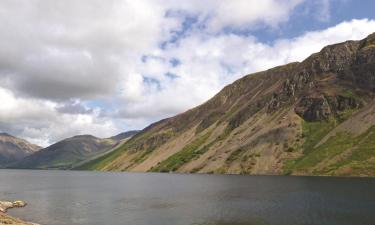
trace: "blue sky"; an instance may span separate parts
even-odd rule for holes
[[[375,31],[374,1],[334,0],[235,0],[121,0],[44,1],[36,0],[0,1],[0,4],[0,93],[0,131],[7,132],[44,146],[74,135],[91,134],[101,137],[107,137],[123,131],[142,128],[160,119],[175,115],[206,101],[226,85],[247,74],[295,61],[301,61],[326,45],[351,39],[361,39]]]
[[[291,13],[287,23],[282,23],[276,28],[269,27],[264,25],[260,26],[258,25],[246,27],[245,30],[226,28],[221,32],[234,33],[240,35],[253,36],[265,43],[271,43],[276,40],[283,38],[288,39],[303,35],[305,32],[317,30],[322,30],[335,25],[343,21],[349,21],[353,19],[374,19],[375,15],[374,10],[375,6],[375,2],[370,0],[363,0],[359,1],[351,0],[332,0],[322,1],[318,0],[316,1],[306,1],[296,6],[294,10]],[[183,23],[183,29],[177,33],[177,38],[175,35],[170,41],[176,41],[180,37],[186,35],[191,27],[197,22],[197,18],[193,16],[187,16]]]

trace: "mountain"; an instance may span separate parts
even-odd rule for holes
[[[39,151],[27,157],[12,165],[11,164],[11,168],[21,168],[44,169],[70,169],[76,164],[80,162],[96,155],[104,152],[112,148],[117,142],[111,139],[102,139],[89,135],[80,135],[65,139]]]
[[[130,131],[124,132],[114,136],[113,136],[108,139],[111,139],[115,141],[120,141],[131,137],[135,135],[140,131],[138,130],[134,130]]]
[[[0,167],[1,167],[14,162],[22,159],[29,155],[34,153],[41,149],[42,148],[38,146],[30,143],[25,140],[12,136],[6,133],[0,133]]]
[[[227,86],[211,99],[201,105],[176,116],[159,121],[144,129],[115,150],[83,165],[82,169],[109,171],[143,171],[166,172],[270,174],[353,176],[375,176],[375,106],[374,102],[375,86],[375,33],[360,41],[349,41],[324,47],[321,51],[310,56],[302,62],[296,62],[248,75]]]
[[[81,170],[83,169],[82,166],[89,162],[97,159],[104,156],[105,155],[117,150],[121,145],[139,132],[138,130],[132,130],[134,131],[129,131],[121,133],[117,135],[113,136],[109,138],[108,139],[113,141],[117,143],[111,147],[113,148],[111,148],[106,151],[100,153],[81,161],[78,163],[74,164],[74,166],[70,169],[77,170]]]

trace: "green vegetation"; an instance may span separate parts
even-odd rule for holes
[[[173,134],[172,131],[167,131],[160,134],[156,134],[152,135],[152,133],[148,132],[140,134],[135,136],[131,139],[123,144],[118,146],[112,151],[87,163],[76,168],[76,169],[87,170],[100,170],[110,163],[125,152],[127,150],[136,148],[138,143],[145,143],[146,146],[140,151],[139,155],[133,159],[133,163],[139,163],[146,159],[147,155],[148,155],[166,139],[170,138]]]
[[[345,90],[342,94],[344,97],[348,97],[353,98],[355,97],[355,95],[353,91],[348,89],[349,90]]]
[[[293,147],[289,147],[285,150],[288,152],[294,152],[295,150],[295,148]]]
[[[239,157],[245,150],[245,148],[243,147],[241,147],[232,152],[228,158],[226,159],[226,163],[230,163],[234,161],[239,158]]]
[[[295,164],[294,168],[298,170],[305,170],[313,168],[319,164],[320,163],[327,159],[330,159],[335,156],[340,154],[348,148],[352,146],[353,145],[352,140],[353,140],[348,133],[340,133],[335,136],[331,138],[319,147],[308,153]]]
[[[283,170],[287,173],[298,171],[308,173],[308,172],[317,175],[340,175],[351,174],[362,175],[375,174],[375,126],[373,126],[365,133],[357,137],[350,134],[342,132],[330,138],[323,144],[314,149],[307,151],[304,156],[296,160],[287,162]],[[340,172],[340,168],[346,168],[346,170],[351,172]]]
[[[121,145],[115,148],[114,150],[109,152],[109,153],[94,159],[74,169],[83,170],[99,170],[105,167],[106,164],[107,166],[107,163],[111,162],[123,153],[127,146],[126,142],[124,145]]]
[[[368,131],[361,135],[357,137],[351,137],[346,139],[352,139],[350,149],[348,148],[346,149],[352,150],[348,156],[343,158],[339,160],[335,163],[326,168],[322,172],[326,174],[334,174],[339,168],[343,168],[345,167],[350,169],[350,173],[344,174],[345,175],[371,175],[375,174],[375,126],[372,126]]]
[[[304,143],[302,144],[303,156],[296,159],[285,161],[283,169],[285,174],[289,174],[295,171],[310,173],[310,171],[315,174],[322,174],[324,170],[314,170],[314,167],[322,168],[323,161],[330,159],[341,154],[347,149],[356,145],[356,138],[347,133],[339,133],[335,136],[328,139],[326,142],[319,146],[316,145],[332,130],[340,123],[344,122],[348,118],[356,111],[353,108],[342,112],[335,118],[330,118],[332,119],[316,122],[303,121],[302,128],[302,138],[304,138]],[[331,171],[335,170],[326,168],[325,172]]]
[[[199,137],[189,144],[185,146],[182,150],[171,156],[165,160],[161,162],[155,167],[150,170],[153,172],[166,172],[175,171],[183,165],[188,162],[195,158],[199,157],[199,156],[207,151],[211,145],[211,143],[207,145],[201,146],[204,144],[211,134],[211,131],[210,131]]]
[[[327,120],[329,121],[312,122],[308,122],[304,121],[302,125],[302,135],[305,139],[305,141],[302,147],[304,151],[304,153],[308,153],[312,151],[315,146],[321,141],[323,137],[329,133],[336,125],[336,121],[334,120]]]
[[[305,140],[302,146],[301,146],[304,154],[305,155],[300,158],[296,159],[288,160],[284,163],[284,167],[283,169],[285,174],[290,174],[294,169],[295,171],[296,166],[299,162],[300,161],[311,152],[315,149],[314,148],[322,139],[326,135],[334,128],[336,124],[336,120],[329,120],[327,121],[311,122],[303,121],[302,126],[302,135],[301,135]]]

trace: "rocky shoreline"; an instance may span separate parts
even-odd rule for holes
[[[0,201],[0,225],[40,225],[38,224],[33,223],[29,222],[26,222],[14,217],[12,217],[6,214],[6,211],[11,208],[20,207],[25,207],[27,204],[25,202],[21,201],[16,201],[12,202],[6,201]]]

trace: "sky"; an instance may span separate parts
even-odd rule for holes
[[[208,100],[225,86],[245,75],[290,62],[301,61],[326,45],[344,41],[361,39],[375,31],[375,1],[369,0],[261,0],[79,0],[1,0],[0,8],[0,130],[25,139],[33,143],[45,146],[74,135],[91,134],[100,137],[108,137],[127,130],[142,129],[151,123],[183,112]]]

